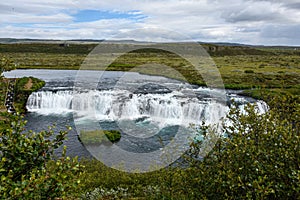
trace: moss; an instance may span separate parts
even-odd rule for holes
[[[114,130],[95,130],[91,131],[81,131],[80,134],[80,138],[83,143],[89,145],[97,145],[103,143],[108,143],[109,141],[113,143],[119,141],[121,137],[121,135],[120,131]]]
[[[115,142],[119,141],[121,137],[121,133],[119,131],[115,130],[105,130],[103,131],[106,136],[111,142]]]

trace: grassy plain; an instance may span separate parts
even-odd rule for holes
[[[211,56],[212,60],[220,72],[220,73],[226,89],[252,89],[244,93],[258,97],[258,92],[253,89],[262,88],[267,92],[272,91],[271,93],[286,92],[298,95],[300,94],[300,50],[294,48],[280,47],[240,47],[208,45],[203,46]],[[96,44],[72,44],[62,47],[57,44],[0,44],[0,57],[6,57],[12,59],[19,69],[79,69],[89,53],[96,47]],[[190,83],[201,85],[206,85],[202,77],[202,73],[197,72],[189,62],[173,53],[155,49],[141,49],[136,51],[132,51],[123,55],[116,54],[117,59],[106,68],[106,70],[126,71],[130,70],[139,71],[138,65],[150,64],[148,69],[143,68],[143,73],[168,76],[172,78],[178,78],[177,71]],[[155,68],[151,69],[151,63],[157,63],[163,65],[169,66],[169,68],[158,70]],[[89,69],[99,69],[97,63]],[[205,64],[205,58],[203,58],[203,62],[198,64]],[[100,63],[102,58],[97,58]]]

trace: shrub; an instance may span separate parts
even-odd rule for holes
[[[189,184],[186,190],[190,190],[195,194],[193,198],[226,199],[232,198],[241,199],[299,199],[300,195],[300,172],[299,167],[300,149],[300,128],[300,106],[294,97],[290,96],[286,98],[276,99],[270,102],[270,110],[264,114],[258,114],[254,106],[248,105],[245,109],[245,114],[236,106],[232,108],[228,116],[230,120],[230,125],[225,125],[224,132],[227,136],[226,138],[220,138],[212,152],[201,161],[201,159],[191,161],[191,166],[186,170]],[[194,144],[190,153],[199,159],[200,142]],[[208,137],[216,131],[211,127],[205,127],[204,136]]]
[[[246,70],[243,72],[248,73],[254,73],[254,71],[252,70]]]
[[[6,199],[52,199],[58,197],[65,197],[71,194],[75,194],[75,190],[80,182],[78,178],[81,172],[81,167],[77,161],[77,158],[71,159],[65,156],[66,148],[65,148],[60,158],[54,159],[54,150],[58,148],[62,145],[66,135],[67,131],[61,131],[55,136],[51,128],[47,131],[43,131],[39,133],[30,132],[24,132],[24,128],[25,122],[18,116],[14,116],[2,113],[6,117],[9,127],[0,131],[0,176],[1,178],[0,193],[1,198]],[[51,140],[50,138],[55,138]]]

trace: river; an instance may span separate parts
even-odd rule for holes
[[[180,132],[186,132],[192,137],[194,129],[189,128],[191,124],[201,124],[203,120],[208,124],[219,123],[229,110],[230,99],[234,99],[239,102],[241,108],[248,102],[257,104],[260,113],[266,110],[265,103],[251,98],[239,96],[236,91],[212,89],[190,85],[183,82],[163,77],[145,75],[133,72],[89,71],[62,70],[15,70],[3,73],[5,77],[12,78],[31,76],[44,80],[46,84],[42,89],[31,94],[27,103],[28,112],[25,118],[28,122],[25,129],[39,131],[49,128],[48,126],[55,125],[55,132],[66,128],[71,125],[72,129],[67,136],[68,140],[64,143],[67,147],[67,155],[71,156],[88,157],[95,156],[94,149],[83,145],[78,138],[80,130],[93,130],[97,129],[108,130],[119,130],[122,134],[121,140],[114,145],[126,152],[141,154],[152,152],[163,149]],[[186,144],[187,137],[178,137],[179,144]],[[134,156],[132,162],[138,162],[139,156]]]

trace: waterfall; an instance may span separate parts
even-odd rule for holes
[[[188,97],[176,91],[165,94],[137,94],[124,90],[106,90],[102,91],[94,90],[86,92],[78,92],[70,90],[65,90],[61,91],[39,91],[30,95],[27,104],[28,111],[46,115],[53,114],[62,114],[71,112],[78,116],[100,120],[118,120],[127,119],[132,120],[146,117],[158,122],[165,122],[171,124],[182,124],[186,125],[193,124],[198,124],[204,121],[209,124],[218,123],[220,119],[228,113],[229,109],[228,105],[223,104],[212,99],[203,99],[195,97]],[[266,103],[262,101],[256,101],[258,113],[263,113],[267,111],[268,107]],[[242,109],[247,102],[245,99],[238,97],[233,98],[240,103],[240,108]]]
[[[33,112],[38,112],[38,113],[47,115],[48,114],[61,114],[66,112],[70,112],[72,108],[71,109],[73,95],[72,91],[59,91],[55,92],[51,91],[41,91],[39,92],[35,92],[30,95],[27,102],[27,107],[28,111]]]
[[[124,90],[116,91],[117,90],[112,91],[108,90],[102,91],[97,90],[85,92],[77,92],[69,90],[63,91],[39,91],[30,95],[27,104],[28,111],[46,115],[51,114],[60,114],[72,112],[79,116],[95,118],[99,120],[105,120],[136,119],[144,117],[148,117],[155,121],[162,121],[175,124],[181,124],[200,123],[204,120],[209,123],[215,123],[225,116],[229,108],[227,106],[212,100],[200,100],[195,97],[186,97],[183,95],[180,96],[178,92],[173,92],[166,94],[135,94]]]

